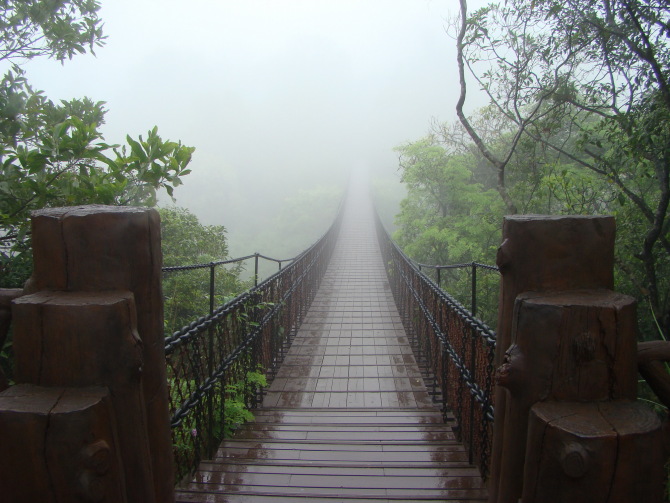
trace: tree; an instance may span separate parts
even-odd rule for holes
[[[161,230],[164,265],[167,267],[209,263],[228,259],[228,248],[225,228],[220,225],[202,225],[196,216],[184,208],[173,206],[158,209],[161,219]],[[165,322],[166,333],[170,333],[209,313],[210,268],[165,273],[163,283]],[[214,306],[218,307],[251,286],[240,281],[241,265],[215,267],[214,283],[215,287]]]
[[[617,252],[618,274],[629,286],[647,299],[665,334],[670,331],[670,290],[662,278],[669,273],[670,253],[668,210],[670,203],[670,83],[670,5],[661,0],[512,0],[480,9],[468,17],[466,0],[461,0],[461,23],[457,41],[457,55],[461,85],[461,94],[457,110],[462,123],[479,149],[493,164],[498,175],[498,188],[509,209],[515,209],[522,201],[516,201],[508,185],[508,173],[513,152],[519,152],[525,139],[543,148],[545,165],[559,166],[554,175],[564,173],[587,185],[584,193],[602,194],[583,206],[580,211],[605,210],[617,214],[619,230]],[[466,66],[489,97],[491,103],[511,125],[507,151],[502,157],[492,155],[462,110],[466,94],[465,71]],[[553,185],[544,186],[555,193],[570,186],[555,176]],[[575,200],[576,192],[565,196]]]
[[[9,0],[0,3],[0,61],[10,62],[11,68],[0,82],[0,286],[21,286],[30,273],[30,256],[29,216],[32,210],[49,206],[73,205],[96,203],[118,205],[155,205],[157,190],[164,188],[171,195],[173,190],[190,171],[187,167],[194,149],[181,143],[162,140],[154,126],[145,137],[127,138],[128,145],[120,146],[106,144],[98,128],[104,123],[105,111],[103,102],[94,102],[87,98],[64,101],[56,104],[30,87],[20,65],[23,61],[39,56],[49,57],[62,61],[102,45],[104,38],[98,16],[99,4],[92,0]]]
[[[98,16],[99,2],[95,0],[3,0],[0,4],[0,18],[2,22],[0,30],[0,61],[12,61],[31,59],[38,56],[45,56],[61,61],[72,58],[75,54],[83,54],[88,50],[93,52],[95,47],[103,46],[102,23]]]
[[[395,149],[399,154],[401,181],[407,186],[407,197],[400,202],[400,212],[396,217],[397,230],[393,234],[394,239],[409,257],[421,263],[439,265],[477,262],[494,263],[504,208],[501,199],[495,189],[486,187],[477,181],[473,171],[477,164],[477,158],[472,154],[454,151],[439,142],[435,134]],[[465,304],[469,304],[471,284],[468,275],[470,270],[444,270],[442,274],[443,283],[447,283],[449,292]],[[489,310],[485,309],[487,320],[492,319]],[[479,282],[482,287],[488,279]]]

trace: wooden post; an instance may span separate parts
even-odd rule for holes
[[[497,264],[502,275],[498,319],[495,364],[496,368],[503,364],[506,352],[512,341],[512,324],[515,300],[519,294],[531,291],[537,292],[567,290],[581,288],[613,288],[613,270],[615,223],[613,217],[551,216],[513,216],[505,218],[503,225],[503,241],[498,251]],[[501,465],[507,457],[506,446],[503,437],[507,411],[509,392],[498,385],[495,392],[495,416],[489,499],[490,503],[517,503],[521,495],[522,473],[515,474],[514,481],[502,481],[500,471]]]
[[[10,327],[11,319],[11,301],[24,294],[22,289],[0,289],[0,349],[2,349],[4,345]],[[1,368],[0,370],[0,392],[6,389],[9,385],[8,381]]]
[[[541,293],[529,292],[518,296],[515,308],[512,343],[505,355],[505,361],[498,371],[498,383],[511,392],[511,399],[525,402],[529,411],[531,405],[539,401],[601,401],[619,399],[635,400],[637,391],[637,363],[635,331],[635,299],[607,290],[574,290],[569,291]]]
[[[535,404],[531,410],[528,434],[528,446],[522,503],[639,503],[659,503],[663,501],[665,475],[665,456],[663,446],[663,429],[658,415],[643,404],[633,401],[618,400],[602,402],[560,402],[548,401]]]
[[[34,212],[32,223],[34,263],[34,271],[29,287],[30,291],[52,290],[69,291],[130,291],[133,295],[137,313],[137,331],[142,343],[142,385],[145,403],[156,499],[161,502],[172,501],[174,492],[173,458],[169,417],[164,342],[162,284],[162,256],[160,242],[160,221],[157,211],[149,208],[93,206],[46,209]]]
[[[21,297],[14,302],[15,358],[15,377],[18,383],[28,383],[47,387],[57,386],[72,389],[94,385],[105,386],[110,390],[113,420],[118,436],[118,448],[121,456],[129,503],[157,502],[152,481],[152,464],[148,439],[148,427],[141,381],[142,357],[141,342],[137,335],[133,297],[130,292],[51,292],[47,291]],[[67,461],[63,459],[60,464],[66,465]]]
[[[0,393],[0,444],[8,464],[0,469],[0,494],[12,494],[11,501],[159,503],[174,501],[174,481],[164,348],[161,276],[160,222],[156,210],[141,208],[92,206],[48,209],[33,213],[34,272],[21,297],[13,300],[11,316],[14,329],[15,377],[19,384]],[[0,330],[7,319],[0,298]],[[100,391],[91,395],[91,385]],[[38,477],[45,483],[32,483]]]
[[[637,389],[637,361],[634,299],[608,290],[579,290],[559,292],[522,294],[517,298],[512,329],[513,341],[498,372],[498,383],[509,391],[506,420],[504,427],[505,458],[501,464],[499,486],[501,493],[510,494],[522,479],[523,503],[584,502],[660,502],[663,488],[663,456],[661,423],[654,412],[635,401]]]
[[[657,340],[638,343],[638,368],[641,375],[659,399],[666,407],[670,408],[670,373],[668,372],[666,363],[670,361],[670,342]]]
[[[512,342],[498,371],[497,383],[509,391],[506,402],[505,421],[502,430],[504,459],[500,462],[498,487],[500,492],[499,501],[516,501],[520,498],[525,462],[527,426],[530,409],[537,402],[547,400],[607,400],[615,389],[623,387],[627,398],[634,398],[636,390],[636,364],[634,360],[626,370],[625,378],[617,376],[614,368],[610,368],[620,352],[628,351],[632,355],[635,350],[635,339],[623,343],[614,320],[625,318],[628,328],[634,326],[633,299],[612,297],[607,290],[601,294],[597,291],[545,294],[523,294],[518,297],[515,311]],[[509,500],[503,499],[503,495],[510,495]],[[606,309],[610,305],[616,306],[611,310]],[[571,338],[570,330],[576,335]],[[608,350],[616,353],[608,355]]]
[[[614,220],[609,217],[533,217],[511,217],[505,220],[498,262],[502,275],[496,358],[498,364],[492,473],[489,502],[494,503],[594,503],[661,502],[663,491],[665,450],[663,427],[655,413],[636,401],[638,356],[634,299],[612,292],[613,270]],[[641,363],[649,359],[644,368],[656,375],[657,359],[665,359],[669,353],[668,347],[649,346],[639,358]]]
[[[123,475],[118,471],[121,464],[113,423],[109,422],[111,407],[109,391],[105,388],[95,387],[72,389],[26,385],[17,385],[0,394],[0,444],[3,454],[0,458],[0,488],[3,501],[18,503],[94,502],[127,503]]]

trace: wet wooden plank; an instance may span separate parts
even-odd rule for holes
[[[393,300],[376,240],[371,207],[349,205],[336,250],[321,287],[283,363],[265,396],[263,407],[255,412],[257,420],[241,429],[234,438],[223,443],[214,459],[203,462],[192,482],[177,493],[177,502],[280,503],[291,501],[366,503],[401,501],[426,501],[474,502],[487,501],[487,492],[476,468],[468,463],[468,456],[452,430],[453,421],[444,422],[441,412],[435,408],[413,355]]]

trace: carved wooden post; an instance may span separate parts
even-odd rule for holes
[[[123,467],[129,502],[156,502],[152,479],[152,463],[148,438],[148,426],[141,380],[143,358],[141,342],[137,335],[135,306],[131,292],[55,292],[43,291],[21,297],[14,302],[15,358],[15,377],[17,382],[49,387],[57,386],[75,390],[80,387],[99,385],[107,387],[110,391],[111,413],[118,437],[117,447]],[[62,495],[63,489],[58,487],[58,493]]]
[[[523,495],[523,503],[562,501],[654,501],[660,490],[641,473],[660,481],[658,470],[663,465],[660,447],[660,423],[651,412],[632,402],[636,395],[636,339],[634,300],[610,291],[613,281],[614,220],[610,217],[547,217],[526,216],[506,218],[498,261],[502,276],[496,361],[500,367],[496,401],[494,440],[490,502],[517,503]],[[615,494],[621,495],[614,499],[593,499],[593,494]],[[655,453],[642,452],[647,448]]]
[[[665,475],[665,458],[661,421],[656,413],[638,402],[620,400],[604,402],[541,402],[532,407],[528,435],[528,446],[522,503],[560,503],[568,501],[578,503],[661,503],[663,499]]]
[[[109,422],[111,407],[109,391],[101,387],[70,389],[58,387],[39,387],[25,384],[11,387],[0,395],[0,445],[3,454],[0,458],[0,483],[2,501],[17,503],[95,502],[122,503],[127,502],[123,476],[119,472],[121,462],[117,448],[114,424]]]
[[[143,208],[92,206],[41,210],[33,214],[34,273],[22,296],[12,303],[17,382],[26,384],[11,388],[0,394],[0,445],[14,471],[46,475],[47,486],[37,484],[20,493],[21,486],[9,478],[11,471],[0,470],[0,494],[10,491],[12,501],[43,501],[168,502],[174,500],[172,450],[169,421],[163,335],[160,233],[158,212]],[[4,451],[14,445],[15,453]],[[99,385],[95,393],[86,390]],[[21,444],[30,447],[21,452]]]
[[[64,290],[69,291],[126,290],[133,293],[137,312],[137,330],[142,343],[143,356],[142,383],[147,411],[148,432],[157,501],[164,502],[173,499],[173,462],[168,407],[167,385],[164,348],[162,282],[162,256],[160,244],[160,220],[156,210],[143,208],[94,206],[46,209],[35,212],[33,219],[33,241],[34,259],[33,290]]]
[[[661,424],[657,414],[635,400],[637,387],[637,365],[634,299],[608,290],[579,290],[548,293],[529,293],[518,296],[515,308],[513,330],[513,343],[499,372],[499,383],[510,391],[505,432],[506,445],[517,449],[505,453],[501,474],[517,474],[510,460],[519,458],[523,464],[523,503],[616,501],[627,502],[660,502],[662,498],[663,457]]]
[[[3,347],[10,327],[11,317],[11,301],[24,294],[22,289],[0,289],[0,348]],[[0,370],[0,392],[4,390],[8,387],[8,381],[1,368]]]
[[[556,217],[514,216],[505,218],[503,225],[503,241],[498,252],[497,263],[502,275],[499,306],[495,363],[496,367],[501,366],[512,339],[512,321],[515,300],[519,294],[529,291],[552,291],[580,288],[613,288],[613,254],[615,231],[615,223],[613,217]],[[517,502],[521,495],[521,468],[517,468],[512,480],[504,480],[500,472],[504,449],[515,449],[505,444],[503,434],[506,421],[508,391],[498,386],[495,393],[495,418],[489,499],[490,503]]]

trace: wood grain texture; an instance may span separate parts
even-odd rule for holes
[[[620,399],[635,399],[637,391],[637,369],[635,359],[635,299],[607,290],[578,290],[548,293],[527,293],[518,296],[515,306],[511,345],[497,375],[498,384],[510,391],[506,403],[506,412],[499,445],[505,455],[500,464],[498,487],[503,501],[518,499],[521,495],[526,454],[526,444],[529,411],[534,404],[541,401],[600,401]]]
[[[160,220],[156,209],[92,205],[78,207],[50,208],[34,212],[32,221],[34,263],[34,273],[29,283],[31,293],[43,290],[92,291],[122,290],[132,292],[137,310],[137,331],[142,341],[143,363],[142,385],[149,427],[148,434],[151,448],[155,490],[160,501],[171,501],[173,494],[173,459],[169,419],[163,333],[163,311],[161,281],[162,254],[160,244]]]
[[[505,353],[512,342],[512,326],[516,297],[525,292],[539,292],[578,289],[613,289],[613,269],[615,226],[613,217],[556,216],[518,215],[505,217],[503,224],[502,243],[498,250],[497,263],[502,277],[501,282],[497,329],[496,368],[503,364]],[[506,422],[508,391],[498,386],[495,392],[496,405],[489,502],[494,503],[517,503],[520,493],[520,486],[511,494],[501,494],[497,485],[501,482],[500,465],[506,455],[503,450],[503,429]]]
[[[664,457],[658,447],[662,440],[661,421],[655,413],[640,403],[623,400],[604,402],[545,402],[534,405],[530,414],[527,461],[524,477],[523,503],[631,503],[638,502],[659,503],[663,500]]]
[[[0,493],[4,501],[15,503],[51,502],[55,503],[84,502],[127,503],[114,422],[110,422],[111,404],[109,391],[102,387],[70,388],[52,387],[48,388],[25,384],[12,387],[0,394],[0,444],[2,451],[0,458]]]
[[[3,348],[8,334],[11,323],[11,302],[15,299],[23,295],[23,289],[0,289],[0,348]],[[0,370],[0,391],[4,390],[9,386],[9,382],[1,368]]]
[[[97,385],[110,388],[113,411],[110,416],[118,432],[119,450],[123,459],[123,468],[130,502],[156,502],[153,485],[146,482],[152,479],[152,465],[148,434],[150,426],[147,420],[141,377],[143,361],[142,344],[137,334],[134,299],[131,292],[56,292],[45,291],[21,297],[14,302],[16,373],[17,382],[48,386],[57,386],[73,388]]]
[[[660,400],[666,407],[670,407],[670,373],[668,373],[666,362],[670,362],[670,342],[664,341],[649,341],[639,343],[637,357],[639,372]]]

